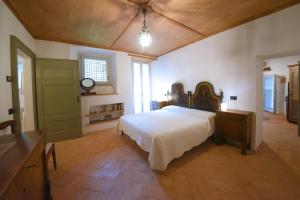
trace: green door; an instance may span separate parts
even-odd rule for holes
[[[78,66],[78,61],[72,60],[48,59],[36,59],[36,83],[37,97],[38,119],[39,129],[48,129],[48,141],[57,141],[79,137],[82,135],[81,123],[79,79],[78,74],[79,67]]]

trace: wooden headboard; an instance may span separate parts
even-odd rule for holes
[[[192,108],[202,110],[214,112],[219,109],[220,109],[221,99],[222,101],[222,97],[221,95],[217,95],[214,91],[213,85],[210,83],[205,81],[197,84],[195,91],[195,92],[192,96]]]
[[[178,106],[184,107],[188,107],[188,95],[184,93],[183,84],[178,82],[174,83],[173,83],[171,87],[171,96],[172,104]]]

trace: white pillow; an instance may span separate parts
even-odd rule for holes
[[[201,110],[187,108],[178,106],[177,106],[172,105],[168,106],[161,108],[170,112],[174,112],[187,115],[194,117],[200,118],[203,119],[209,119],[214,118],[216,114],[214,112],[210,112]]]
[[[207,121],[209,125],[209,129],[210,129],[212,134],[215,129],[215,119],[216,113],[207,111],[200,110],[187,108],[178,106],[170,105],[172,106],[168,106],[161,108],[164,110],[169,111],[167,112],[172,112],[185,115]]]

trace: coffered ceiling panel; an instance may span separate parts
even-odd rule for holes
[[[295,4],[300,2],[300,0],[84,0],[3,0],[7,5],[24,25],[34,38],[46,40],[63,42],[109,49],[125,51],[131,53],[157,57],[166,53],[195,41],[199,40],[241,24]],[[142,23],[142,16],[140,12],[143,5],[149,10],[145,20],[149,26],[153,40],[152,45],[144,49],[141,48],[138,43],[138,35],[141,29]]]

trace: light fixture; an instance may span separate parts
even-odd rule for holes
[[[169,100],[169,96],[170,98],[171,94],[169,90],[165,93],[166,99],[168,102]]]
[[[221,110],[223,111],[227,111],[227,103],[221,103]]]
[[[146,13],[146,8],[143,8],[143,15],[144,17],[142,29],[139,34],[139,42],[142,47],[147,47],[151,45],[152,41],[152,40],[149,28],[146,24],[146,19],[145,21]]]

